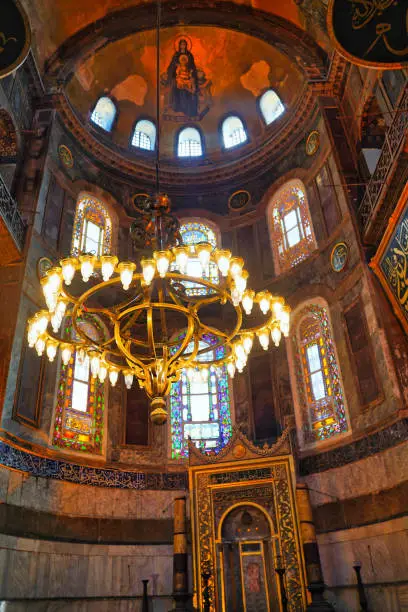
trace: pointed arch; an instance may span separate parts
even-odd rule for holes
[[[101,96],[98,100],[91,114],[91,119],[92,123],[93,123],[107,132],[111,132],[117,113],[117,108],[115,104],[112,99],[107,96]]]
[[[276,271],[277,273],[285,271],[298,264],[309,256],[317,247],[314,235],[305,186],[299,179],[293,179],[284,184],[272,197],[267,209],[268,221]]]
[[[112,249],[112,220],[106,207],[102,201],[91,194],[85,193],[81,193],[78,198],[74,222],[71,249],[71,256],[77,256],[84,252],[94,254],[98,256],[105,254],[110,254]]]
[[[349,425],[347,409],[342,380],[333,335],[328,306],[324,300],[317,298],[311,302],[305,303],[298,307],[294,314],[292,322],[291,347],[292,359],[292,385],[296,402],[296,416],[298,433],[302,446],[318,443],[349,432]]]

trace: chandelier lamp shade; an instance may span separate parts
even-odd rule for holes
[[[166,422],[166,402],[172,383],[178,381],[183,370],[192,382],[206,381],[212,368],[226,367],[230,377],[244,370],[255,336],[266,351],[271,341],[276,347],[289,332],[290,309],[282,298],[265,291],[257,293],[247,287],[248,274],[242,258],[233,256],[229,250],[215,248],[208,243],[187,246],[176,240],[175,246],[153,250],[150,255],[135,261],[118,261],[117,256],[85,254],[62,259],[59,266],[52,267],[40,281],[47,308],[39,311],[28,322],[28,343],[41,356],[44,352],[52,362],[60,350],[62,362],[67,365],[75,353],[82,359],[88,357],[92,376],[103,382],[108,379],[113,387],[121,374],[128,389],[137,381],[150,399],[152,421],[158,424]],[[80,325],[84,315],[97,317],[106,332],[98,339],[88,336],[86,326]],[[208,334],[212,335],[221,351],[214,351],[214,346],[209,347],[201,340]],[[60,331],[65,316],[71,321],[69,338]],[[188,272],[193,262],[195,273]],[[156,223],[160,223],[160,214],[156,214]]]

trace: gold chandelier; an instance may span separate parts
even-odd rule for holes
[[[289,332],[290,309],[282,298],[263,291],[256,294],[247,285],[248,275],[242,258],[233,256],[229,250],[214,248],[209,242],[186,246],[182,243],[176,220],[168,214],[169,199],[162,195],[155,200],[146,220],[154,239],[148,242],[162,247],[151,251],[151,257],[141,257],[139,261],[118,261],[117,256],[84,254],[62,259],[59,266],[52,267],[40,281],[48,310],[40,310],[28,321],[28,342],[40,356],[45,352],[52,362],[60,349],[62,362],[67,365],[75,353],[80,360],[89,359],[91,375],[104,382],[107,377],[114,387],[121,372],[129,390],[135,378],[151,400],[151,420],[159,425],[167,420],[166,399],[172,383],[178,380],[183,369],[191,381],[206,381],[211,368],[226,367],[230,377],[234,377],[235,371],[243,372],[256,335],[264,351],[268,349],[270,340],[278,347],[282,335],[287,336]],[[96,316],[105,331],[97,338],[83,325],[84,315]],[[61,337],[60,329],[65,316],[71,321],[69,337]],[[173,219],[173,230],[166,234],[160,231],[164,219]],[[214,339],[210,347],[205,341],[206,334]],[[260,308],[256,314],[252,312],[254,302]],[[193,261],[194,275],[187,272]],[[197,275],[197,264],[201,269]]]

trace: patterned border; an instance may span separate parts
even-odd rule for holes
[[[50,478],[79,484],[121,489],[150,490],[187,490],[187,472],[175,473],[155,473],[123,471],[108,469],[88,467],[60,460],[56,460],[40,457],[13,447],[4,442],[0,442],[0,465],[29,473],[36,477]]]
[[[299,469],[302,476],[325,471],[331,469],[341,467],[383,451],[393,447],[401,443],[408,441],[408,417],[395,423],[389,427],[355,442],[317,455],[306,457],[300,460]]]

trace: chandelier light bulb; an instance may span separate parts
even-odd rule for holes
[[[204,274],[206,270],[207,270],[210,262],[211,257],[211,253],[213,249],[212,245],[208,243],[204,243],[197,245],[196,249],[198,258]]]
[[[53,362],[57,353],[58,343],[53,341],[48,341],[47,344],[46,353],[47,351],[47,356],[50,362]]]
[[[37,314],[35,321],[35,326],[38,331],[38,334],[42,334],[46,332],[48,324],[49,319],[49,315],[44,309]]]
[[[263,314],[267,315],[271,305],[271,297],[269,293],[270,292],[264,291],[266,292],[260,292],[257,297],[259,304],[260,309]]]
[[[134,375],[132,371],[130,370],[125,370],[123,373],[126,387],[129,391],[131,388],[133,383]]]
[[[235,374],[236,368],[235,364],[232,362],[228,362],[227,367],[227,371],[231,379],[233,379]]]
[[[141,262],[143,277],[145,283],[149,286],[151,283],[154,277],[156,269],[156,264],[154,259],[142,259]]]
[[[110,279],[118,263],[118,257],[114,256],[105,255],[100,258],[101,264],[101,270],[103,281],[106,282]]]
[[[244,260],[240,257],[232,257],[230,261],[229,271],[231,275],[234,279],[241,274],[244,264]]]
[[[237,369],[239,373],[242,373],[244,368],[246,364],[245,362],[239,359],[237,359],[235,364]]]
[[[276,347],[278,347],[280,343],[282,334],[279,323],[273,324],[273,325],[271,329],[271,337],[273,342]]]
[[[257,335],[262,348],[265,350],[267,350],[269,346],[269,335],[268,330],[264,329],[259,331]]]
[[[245,361],[246,359],[246,352],[242,343],[236,343],[234,347],[234,351],[237,358],[238,359],[242,361]]]
[[[185,247],[176,247],[173,252],[175,256],[176,266],[181,274],[185,274],[187,270],[188,261],[189,257],[189,252],[187,248]]]
[[[156,262],[156,266],[160,277],[164,278],[169,268],[171,259],[171,255],[169,251],[155,251],[154,254],[154,258]]]
[[[249,277],[249,273],[245,270],[244,269],[241,273],[235,276],[235,284],[238,291],[241,296],[242,296],[246,289],[248,277]]]
[[[280,314],[280,328],[282,332],[285,337],[288,337],[290,329],[290,307],[288,306],[284,306]]]
[[[45,348],[45,342],[44,338],[40,336],[37,340],[35,344],[35,348],[38,356],[42,356],[44,352]]]
[[[190,382],[192,382],[194,378],[195,374],[195,369],[193,367],[189,367],[187,370],[186,375],[187,373],[187,378],[188,378]]]
[[[241,300],[241,295],[235,285],[231,290],[231,294],[232,302],[234,307],[238,307]]]
[[[106,364],[106,363],[101,361],[99,366],[98,377],[99,380],[102,385],[105,381],[108,373],[108,368]]]
[[[63,344],[65,345],[61,345],[61,357],[64,365],[66,366],[69,364],[72,354],[72,347],[67,344]]]
[[[53,292],[57,292],[60,290],[62,282],[61,280],[62,270],[60,267],[53,267],[47,272],[46,277],[48,281],[48,284],[50,288]]]
[[[76,269],[76,264],[77,262],[75,258],[65,258],[60,261],[62,272],[62,276],[64,281],[66,285],[70,285],[75,275]]]
[[[243,293],[242,300],[242,305],[246,314],[250,315],[252,311],[255,294],[256,293],[252,290],[247,290]]]
[[[136,264],[132,262],[121,262],[118,266],[118,270],[123,288],[126,292],[128,290],[131,284],[133,279],[133,275],[136,268]]]
[[[51,321],[52,328],[54,333],[58,333],[61,326],[62,321],[62,317],[57,313],[59,312],[54,312],[56,313],[52,316]]]
[[[100,365],[100,357],[98,353],[93,353],[89,355],[91,358],[90,365],[92,377],[95,378],[98,376]]]
[[[231,252],[225,249],[220,249],[215,251],[215,259],[218,266],[220,272],[223,277],[227,276],[230,268]]]
[[[271,308],[275,319],[280,320],[282,312],[284,305],[284,299],[280,297],[277,297],[273,296],[271,302]]]
[[[81,255],[79,258],[80,262],[80,266],[82,278],[83,282],[88,282],[93,273],[96,260],[95,256],[89,255]]]
[[[252,348],[253,344],[253,336],[250,334],[245,334],[243,338],[243,346],[246,354],[248,355],[250,352]]]
[[[116,384],[118,379],[118,370],[115,368],[111,368],[109,371],[109,379],[112,386],[113,388]]]
[[[87,356],[85,351],[83,348],[79,348],[76,352],[76,359],[77,359],[79,364],[82,365],[84,362]]]

